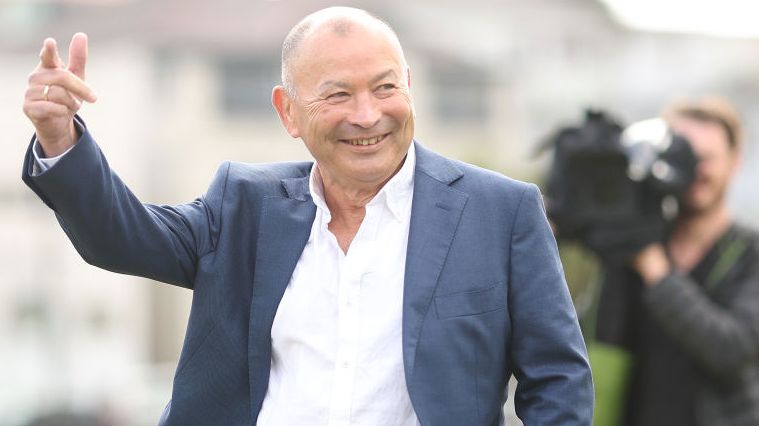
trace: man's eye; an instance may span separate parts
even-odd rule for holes
[[[397,87],[395,84],[390,83],[386,83],[379,86],[375,89],[375,95],[380,98],[384,98],[389,97],[393,95]]]
[[[327,96],[327,99],[334,100],[340,100],[348,97],[350,95],[346,92],[335,92],[337,93],[333,93]]]

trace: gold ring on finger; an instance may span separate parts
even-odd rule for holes
[[[50,85],[45,85],[43,89],[43,97],[44,101],[49,101],[49,97]]]

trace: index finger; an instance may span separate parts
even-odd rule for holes
[[[57,45],[55,39],[51,38],[44,39],[42,50],[40,54],[40,65],[44,68],[56,68],[64,66],[59,56],[57,49]]]

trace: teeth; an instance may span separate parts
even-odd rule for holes
[[[366,139],[357,139],[351,140],[349,141],[351,145],[358,146],[360,145],[363,146],[373,145],[379,142],[382,138],[382,136]]]

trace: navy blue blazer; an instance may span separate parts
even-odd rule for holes
[[[526,425],[591,425],[593,398],[592,382],[586,351],[537,187],[434,154],[416,142],[417,159],[404,288],[402,330],[403,357],[408,393],[422,426],[486,426],[502,424],[509,377],[513,374],[518,381],[515,409]],[[188,329],[174,379],[172,397],[160,421],[160,425],[254,425],[267,389],[271,354],[270,331],[277,307],[310,233],[316,210],[307,186],[311,163],[247,164],[227,162],[220,167],[205,195],[191,203],[175,206],[142,205],[110,167],[87,130],[77,145],[50,170],[33,178],[31,144],[25,160],[22,178],[53,211],[78,252],[89,263],[115,272],[138,275],[194,290]]]

